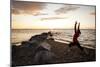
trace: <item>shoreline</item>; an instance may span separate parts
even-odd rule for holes
[[[64,41],[60,39],[55,39],[55,43],[56,42],[64,44],[68,44],[72,41],[65,41],[64,39]],[[83,44],[80,46],[91,49],[96,49],[96,47],[88,46],[87,46],[84,44]],[[16,45],[17,47],[17,44],[21,44],[21,42],[14,42],[10,44],[12,45]],[[84,45],[85,45],[85,46],[84,47]]]

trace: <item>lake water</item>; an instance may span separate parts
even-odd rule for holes
[[[11,43],[15,43],[27,40],[31,38],[31,36],[38,35],[36,34],[41,34],[41,33],[50,31],[54,33],[58,33],[59,34],[54,34],[54,36],[53,36],[56,41],[62,42],[69,43],[69,41],[72,41],[73,33],[74,35],[74,30],[70,29],[59,30],[55,29],[57,30],[47,30],[49,29],[45,30],[27,30],[23,29],[17,30],[19,29],[14,29],[12,30],[11,39]],[[80,39],[78,39],[81,44],[82,45],[88,47],[95,48],[96,46],[96,33],[95,29],[83,29],[82,31],[81,29],[81,34],[79,38]]]

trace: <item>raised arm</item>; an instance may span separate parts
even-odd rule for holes
[[[74,30],[76,34],[76,29],[77,21],[75,23]]]

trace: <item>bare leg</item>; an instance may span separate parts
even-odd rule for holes
[[[76,34],[76,29],[77,21],[75,23],[74,30]]]
[[[78,28],[78,32],[81,33],[80,30],[80,24],[79,22]]]
[[[78,29],[79,31],[80,29],[80,24],[79,22]]]

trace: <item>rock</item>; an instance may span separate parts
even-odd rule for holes
[[[33,36],[28,40],[31,41],[35,41],[33,40],[43,41],[47,39],[48,35],[48,33],[41,33],[43,34]]]
[[[53,35],[50,30],[48,33],[48,35],[52,37]]]
[[[46,42],[41,42],[43,43],[38,44],[49,51],[51,50],[51,45]]]
[[[34,64],[47,64],[54,63],[55,62],[54,58],[55,60],[55,54],[53,53],[49,50],[44,48],[45,47],[40,46],[39,49],[38,47],[35,55],[34,58]]]
[[[49,45],[46,41],[40,42],[42,43],[38,43],[37,44],[38,40],[34,41],[34,40],[30,41],[24,41],[20,44],[23,44],[19,46],[12,46],[12,66],[20,66],[27,65],[38,64],[53,63],[55,58],[54,59],[55,55],[50,51],[51,49],[50,43]]]
[[[39,35],[32,36],[29,40],[30,41],[35,41],[38,40],[36,41],[41,42],[47,39],[52,38],[53,40],[53,37],[51,36],[53,36],[51,32],[47,32],[49,33],[43,33]]]

